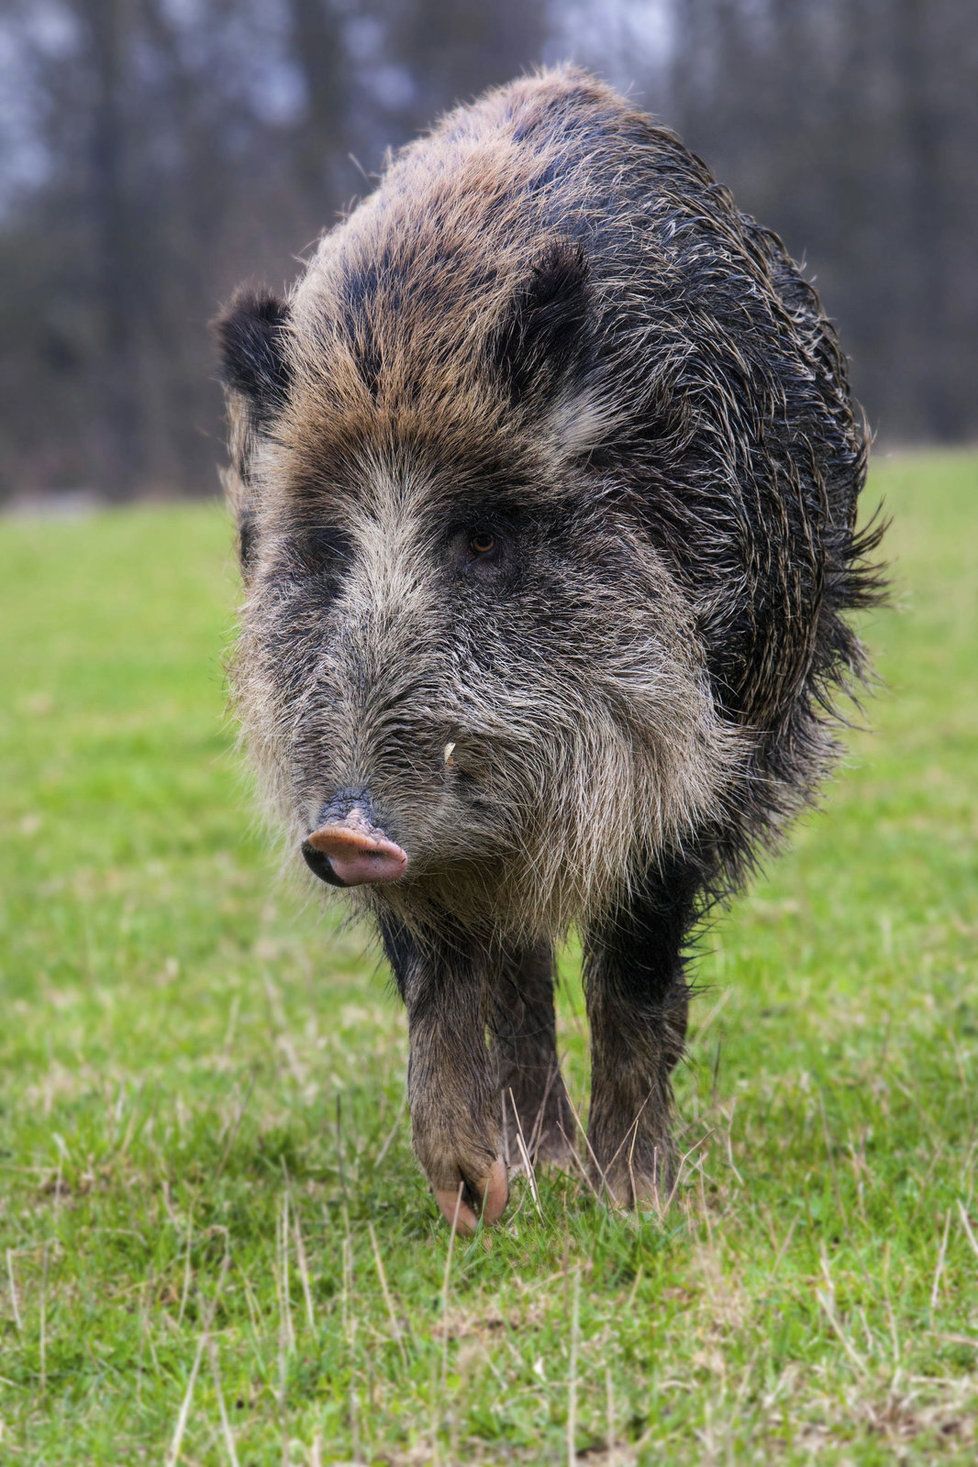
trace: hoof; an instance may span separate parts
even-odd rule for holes
[[[499,1220],[508,1202],[508,1184],[506,1167],[501,1158],[497,1158],[479,1185],[461,1178],[457,1188],[434,1188],[434,1194],[445,1220],[461,1235],[468,1236],[475,1232],[481,1219],[485,1225],[492,1225]]]

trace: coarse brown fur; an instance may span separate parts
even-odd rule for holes
[[[732,889],[812,793],[835,753],[831,696],[863,671],[861,647],[841,614],[872,599],[879,585],[854,526],[866,446],[832,325],[775,236],[755,225],[678,141],[592,77],[569,67],[517,82],[456,111],[392,160],[375,192],[325,237],[286,301],[245,291],[220,322],[230,420],[229,498],[237,514],[247,592],[233,680],[243,726],[269,802],[296,850],[327,813],[361,807],[410,857],[402,880],[356,888],[354,899],[377,920],[408,1010],[415,1148],[438,1193],[461,1185],[474,1208],[494,1160],[521,1130],[538,1158],[567,1159],[569,1112],[556,1058],[550,948],[574,923],[584,932],[593,1059],[590,1143],[595,1174],[623,1202],[658,1192],[669,1171],[670,1072],[682,1053],[687,997],[682,961],[687,934],[711,901]]]

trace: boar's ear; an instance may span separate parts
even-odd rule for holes
[[[581,369],[586,350],[589,296],[587,259],[582,246],[570,241],[555,241],[546,246],[532,266],[529,277],[517,291],[493,344],[498,367],[509,386],[514,403],[535,397],[546,399]]]
[[[269,291],[244,288],[238,291],[214,324],[221,355],[221,376],[226,387],[241,394],[246,401],[253,426],[259,433],[275,417],[285,403],[289,386],[289,369],[284,352],[283,333],[288,323],[287,305]]]
[[[226,496],[237,522],[240,560],[243,576],[247,582],[256,556],[256,521],[252,467],[257,441],[284,405],[289,387],[289,371],[283,348],[282,334],[288,319],[287,306],[268,291],[240,290],[213,324],[221,355],[221,376],[227,391],[230,471],[224,475]]]

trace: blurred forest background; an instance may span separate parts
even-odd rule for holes
[[[0,20],[0,499],[84,488],[121,499],[148,493],[213,493],[223,448],[208,319],[242,277],[282,287],[321,231],[368,188],[388,146],[400,144],[448,105],[538,63],[571,58],[593,67],[674,128],[733,190],[740,205],[777,230],[814,276],[853,360],[854,380],[874,427],[886,442],[957,441],[978,436],[978,6],[971,0],[474,0],[4,0]]]

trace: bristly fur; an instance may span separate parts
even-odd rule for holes
[[[511,972],[575,924],[605,934],[617,922],[647,946],[648,912],[667,912],[678,937],[649,976],[644,1014],[685,1014],[681,936],[712,899],[733,889],[815,790],[835,754],[833,700],[865,673],[862,649],[844,614],[879,598],[878,525],[856,534],[857,500],[865,478],[866,436],[831,322],[776,236],[754,223],[677,139],[592,77],[567,67],[513,83],[455,111],[392,160],[376,191],[325,237],[284,304],[265,294],[237,298],[220,327],[231,427],[230,499],[239,520],[247,592],[235,673],[236,702],[270,802],[297,846],[335,789],[366,789],[388,833],[411,854],[405,879],[361,893],[401,954],[466,946],[503,954]],[[636,1072],[661,1094],[682,1039],[647,1046]],[[458,546],[486,526],[506,552],[494,571],[472,571]],[[594,982],[622,986],[627,944],[610,957],[607,937]],[[619,1002],[596,1004],[605,1055]],[[605,1094],[601,1136],[618,1124]],[[662,1099],[648,1154],[661,1142]]]

